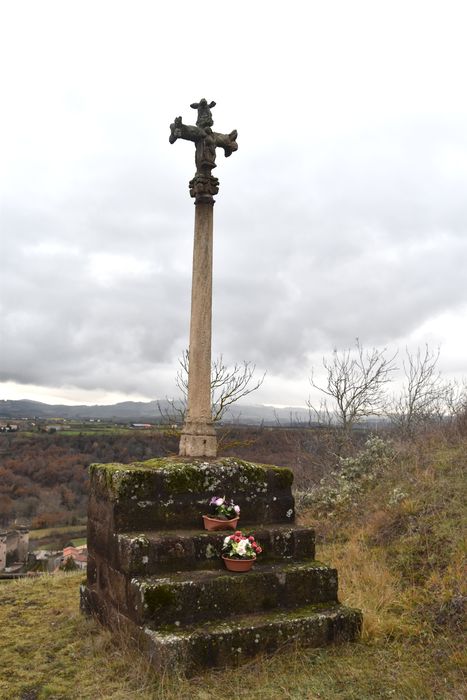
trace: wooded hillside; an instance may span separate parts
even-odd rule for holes
[[[15,521],[37,528],[77,524],[86,517],[87,501],[88,467],[90,463],[129,462],[178,453],[178,434],[171,430],[154,429],[149,431],[84,432],[77,434],[26,434],[20,433],[0,434],[0,527],[6,527]],[[335,461],[336,443],[336,432],[323,429],[254,427],[235,427],[219,428],[219,454],[292,468],[295,474],[295,485],[300,489],[317,483]],[[362,443],[366,435],[363,430],[353,437],[352,449]]]

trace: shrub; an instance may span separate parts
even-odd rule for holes
[[[329,515],[348,511],[355,507],[361,496],[367,492],[375,483],[380,475],[388,469],[394,460],[395,453],[390,441],[386,441],[377,436],[371,436],[365,443],[362,449],[354,457],[339,457],[337,467],[321,480],[319,486],[307,492],[297,493],[297,507],[315,507],[317,515],[325,514]]]

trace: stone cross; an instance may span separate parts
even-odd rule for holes
[[[194,142],[196,170],[195,176],[189,183],[190,194],[195,200],[195,215],[189,358],[187,412],[180,442],[179,455],[193,457],[215,457],[217,453],[217,441],[212,420],[211,397],[211,354],[213,214],[214,197],[219,191],[219,180],[211,174],[216,165],[216,147],[222,147],[226,157],[238,149],[236,129],[227,135],[212,131],[213,121],[211,110],[216,104],[203,99],[190,105],[199,114],[195,126],[189,126],[182,123],[182,118],[178,116],[170,126],[170,144],[180,138]]]

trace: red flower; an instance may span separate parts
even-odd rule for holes
[[[231,540],[235,540],[235,535],[231,535],[230,538]]]
[[[249,539],[249,541],[253,543],[255,541],[253,536],[251,536],[247,539]]]
[[[260,554],[262,552],[262,548],[258,546],[257,545],[256,552],[258,554]]]
[[[235,536],[237,537],[234,537],[235,542],[237,542],[237,543],[241,541],[241,537]]]
[[[240,537],[242,536],[242,532],[240,531],[235,531],[235,536]]]

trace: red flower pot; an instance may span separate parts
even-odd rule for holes
[[[214,518],[203,514],[204,525],[205,529],[210,531],[217,530],[223,530],[230,529],[234,530],[236,529],[239,517],[230,520],[226,520]]]
[[[252,567],[256,559],[256,557],[249,559],[234,559],[222,556],[225,565],[228,570],[236,572],[244,572],[249,571]]]

